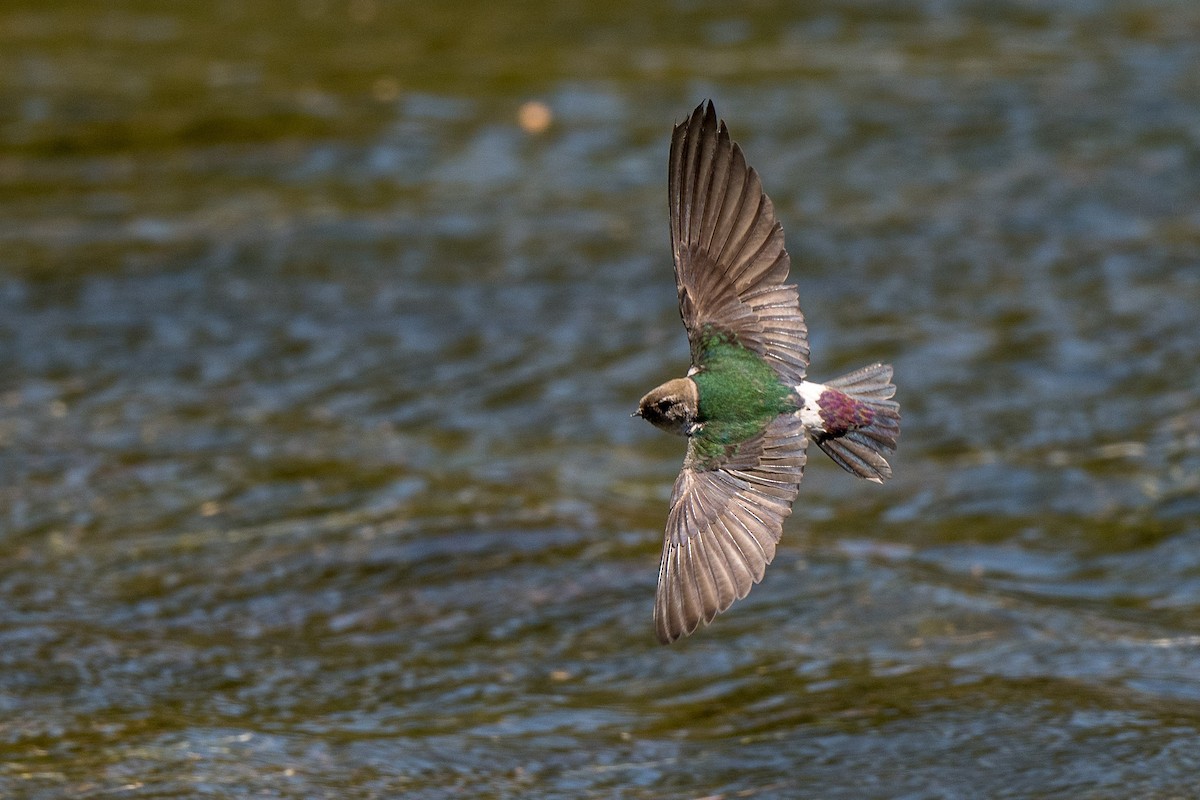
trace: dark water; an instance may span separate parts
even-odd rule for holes
[[[1200,753],[1200,6],[1190,2],[825,2],[806,9],[625,3],[433,4],[305,0],[248,4],[47,3],[0,7],[0,797],[599,798],[1195,797]],[[906,421],[894,480],[883,488],[856,483],[816,453],[767,581],[705,631],[668,649],[655,645],[650,617],[662,523],[682,444],[627,416],[643,391],[686,367],[686,345],[674,306],[664,208],[669,126],[709,95],[759,169],[784,221],[821,379],[878,358],[895,362]],[[517,111],[528,99],[546,103],[554,119],[542,134],[522,131]]]

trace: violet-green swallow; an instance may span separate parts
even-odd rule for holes
[[[824,383],[804,380],[809,360],[807,329],[794,285],[784,283],[791,268],[782,230],[758,176],[707,101],[672,130],[668,183],[671,235],[679,309],[690,342],[691,366],[686,376],[670,380],[643,396],[635,413],[662,429],[687,438],[686,455],[671,497],[654,610],[657,637],[664,645],[692,632],[744,596],[762,579],[798,492],[810,439],[847,472],[880,484],[892,474],[885,456],[895,451],[900,418],[891,366],[878,363]]]

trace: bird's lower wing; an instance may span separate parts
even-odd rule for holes
[[[791,414],[777,417],[762,433],[735,449],[723,463],[714,469],[693,469],[690,453],[674,487],[661,562],[654,614],[657,636],[664,645],[692,632],[702,623],[707,624],[760,581],[775,552],[784,520],[791,512],[806,461],[807,434],[802,423]]]

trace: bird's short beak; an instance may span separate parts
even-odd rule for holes
[[[640,408],[631,413],[631,418],[636,417],[641,417],[642,415],[641,409]]]

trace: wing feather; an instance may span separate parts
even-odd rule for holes
[[[784,380],[795,386],[803,379],[808,365],[807,331],[794,286],[784,284],[791,267],[781,227],[756,171],[748,165],[739,146],[731,140],[724,123],[718,121],[711,101],[698,106],[686,120],[673,129],[668,180],[672,244],[680,312],[691,343],[693,362],[698,367],[707,328],[730,333],[741,343],[766,358]]]
[[[749,592],[752,586],[761,580],[772,558],[803,474],[808,439],[802,423],[792,414],[775,418],[762,433],[742,444],[719,469],[695,468],[689,443],[689,458],[675,483],[665,536],[654,615],[659,640],[666,644],[694,631],[701,623],[705,624]]]

